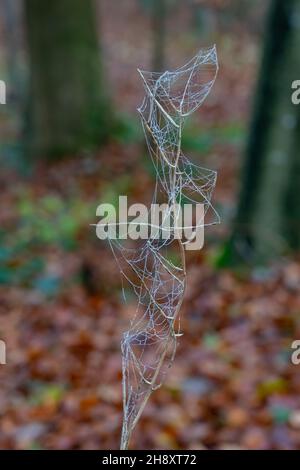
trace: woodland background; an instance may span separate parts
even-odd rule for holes
[[[95,238],[96,207],[102,202],[115,202],[120,194],[127,194],[137,202],[147,202],[153,191],[154,177],[136,112],[144,93],[136,68],[161,70],[181,66],[202,47],[217,44],[220,68],[216,84],[205,103],[185,129],[183,148],[199,164],[219,171],[213,202],[221,217],[222,225],[207,228],[204,250],[188,254],[188,288],[182,310],[182,331],[177,357],[164,386],[151,397],[132,439],[132,449],[300,449],[300,366],[291,364],[292,342],[300,337],[300,198],[300,170],[299,139],[300,107],[291,103],[291,82],[300,78],[300,0],[162,0],[53,0],[47,3],[36,0],[0,0],[0,78],[7,83],[7,105],[0,105],[0,336],[7,344],[7,364],[0,366],[0,448],[11,449],[116,449],[119,444],[122,414],[120,340],[135,309],[131,301],[124,303],[119,273],[107,244]]]

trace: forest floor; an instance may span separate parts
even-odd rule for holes
[[[7,342],[7,364],[0,367],[0,448],[17,449],[118,449],[122,417],[121,361],[120,340],[134,312],[134,304],[124,304],[119,273],[107,245],[96,238],[94,228],[96,207],[102,202],[114,202],[119,194],[127,194],[137,202],[147,201],[153,191],[153,176],[134,111],[141,100],[143,91],[135,70],[137,65],[148,69],[150,53],[146,34],[144,47],[137,47],[136,40],[148,24],[134,2],[106,2],[103,30],[105,62],[115,105],[122,114],[124,123],[118,134],[98,152],[87,152],[50,165],[42,162],[25,175],[13,165],[6,165],[0,176],[2,202],[0,211],[0,338]],[[219,175],[213,201],[221,216],[222,225],[206,229],[205,249],[188,257],[188,287],[182,309],[181,328],[184,334],[180,341],[175,361],[163,386],[152,395],[132,439],[132,448],[141,449],[295,449],[300,447],[300,368],[291,362],[291,343],[300,337],[300,259],[283,259],[269,266],[249,266],[237,271],[217,268],[216,259],[230,230],[238,189],[237,184],[258,63],[260,37],[240,27],[219,36],[220,75],[212,94],[186,131],[184,145],[187,153],[203,165],[218,170]],[[190,18],[182,15],[179,26],[174,20],[170,24],[171,37],[175,37],[178,27],[183,29],[182,39],[169,48],[173,63],[180,65],[194,52],[202,37],[187,35]],[[10,123],[1,122],[2,128],[9,129]],[[135,28],[127,27],[134,19]]]

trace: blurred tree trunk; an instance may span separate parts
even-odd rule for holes
[[[167,0],[153,0],[153,3],[152,7],[153,11],[152,15],[153,21],[153,32],[154,36],[153,43],[153,70],[159,72],[164,70],[165,64],[165,53],[166,31],[167,5]]]
[[[105,87],[103,83],[100,61],[101,57],[96,30],[95,13],[92,0],[52,0],[46,3],[38,0],[25,0],[25,10],[30,66],[30,75],[31,83],[28,110],[28,146],[29,154],[42,157],[54,157],[92,147],[105,139],[110,129],[111,124],[109,104]]]
[[[297,105],[297,113],[295,130],[291,144],[290,157],[290,164],[288,178],[288,184],[284,200],[284,231],[287,241],[289,247],[294,250],[300,250],[300,174],[300,105]],[[300,38],[299,37],[298,43],[299,45]],[[300,69],[299,74],[300,76]]]
[[[242,173],[241,190],[233,233],[222,257],[221,264],[234,264],[246,261],[266,260],[290,249],[300,248],[300,200],[299,196],[300,178],[299,160],[300,156],[299,137],[299,107],[292,104],[291,97],[292,92],[291,88],[292,82],[300,77],[300,56],[299,52],[300,36],[299,16],[300,12],[300,0],[272,0],[265,42],[261,69],[252,121],[246,151],[244,168]]]

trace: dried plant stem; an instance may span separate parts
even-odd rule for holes
[[[149,389],[145,396],[137,414],[131,426],[131,429],[124,432],[122,432],[120,450],[127,450],[128,448],[131,435],[141,416],[152,392],[155,387],[155,383],[158,376],[161,370],[166,355],[168,351],[168,344],[167,342],[165,348],[162,353],[157,367],[150,384]],[[178,241],[182,266],[184,279],[184,286],[183,293],[178,304],[177,304],[175,313],[172,321],[170,324],[170,333],[176,341],[176,336],[174,328],[175,322],[181,307],[183,301],[186,284],[186,263],[185,250],[181,238],[176,241]],[[176,203],[175,196],[175,192],[177,171],[181,148],[182,123],[180,123],[179,132],[179,137],[178,146],[175,165],[174,164],[173,182],[172,186],[173,186],[171,205]]]

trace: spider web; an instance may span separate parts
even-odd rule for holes
[[[173,230],[167,240],[162,237],[165,219],[161,223],[147,240],[141,242],[139,246],[129,247],[121,240],[109,240],[111,248],[120,268],[121,273],[128,282],[136,298],[136,310],[128,331],[124,333],[121,345],[122,351],[123,395],[123,422],[121,448],[127,448],[131,434],[152,391],[158,388],[163,382],[166,374],[174,359],[180,328],[179,312],[184,295],[186,279],[185,258],[183,245],[189,241],[178,241]],[[203,217],[194,223],[193,229],[219,222],[219,218],[210,201],[216,181],[216,172],[199,166],[189,161],[181,149],[181,138],[185,119],[201,105],[209,93],[215,81],[218,68],[216,47],[202,50],[185,65],[177,70],[158,73],[139,70],[145,89],[145,96],[142,105],[138,108],[148,148],[156,173],[156,180],[152,203],[165,202],[169,209],[165,215],[171,223],[171,227],[176,227],[179,215],[170,209],[175,202],[182,203],[203,204],[206,223]]]

